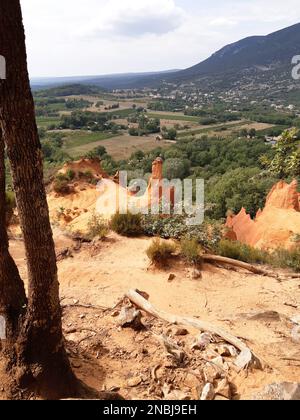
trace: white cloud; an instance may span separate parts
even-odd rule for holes
[[[225,45],[250,35],[263,35],[300,21],[300,4],[299,0],[219,0],[208,3],[207,0],[136,0],[35,0],[21,0],[27,37],[29,63],[31,76],[88,75],[134,71],[147,71],[187,67],[204,59]]]
[[[130,2],[122,0],[110,0],[92,20],[86,28],[86,33],[96,35],[113,35],[131,37],[141,36],[145,34],[165,34],[178,28],[183,21],[185,13],[182,9],[176,6],[173,0],[131,0]]]

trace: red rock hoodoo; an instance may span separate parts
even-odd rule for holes
[[[272,189],[267,198],[265,208],[258,211],[254,220],[247,214],[244,207],[237,216],[229,216],[226,223],[229,233],[225,236],[233,238],[235,236],[238,241],[260,249],[293,248],[297,243],[295,239],[300,235],[300,204],[299,206],[300,195],[297,190],[298,185],[295,179],[290,185],[282,181],[278,182]]]

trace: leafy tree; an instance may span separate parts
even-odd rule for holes
[[[216,176],[212,178],[207,182],[206,191],[206,197],[207,215],[215,219],[224,218],[228,210],[238,213],[243,206],[251,216],[255,216],[259,208],[263,208],[267,194],[277,179],[268,177],[258,168],[238,168],[231,170],[220,176]]]
[[[297,136],[297,132],[294,128],[293,130],[286,130],[279,139],[274,147],[275,155],[270,161],[266,156],[262,156],[261,161],[272,173],[282,178],[293,176],[300,176],[300,160],[299,141]]]
[[[171,180],[174,179],[183,179],[189,176],[190,174],[190,162],[186,159],[182,160],[177,158],[172,158],[174,159],[168,159],[164,162],[163,169],[163,174],[164,178]]]

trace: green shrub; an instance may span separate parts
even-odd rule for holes
[[[147,215],[142,217],[142,225],[145,234],[149,236],[158,236],[165,239],[177,239],[179,240],[183,238],[194,239],[204,248],[210,248],[214,249],[216,245],[220,240],[222,236],[222,222],[207,220],[200,225],[189,225],[188,222],[189,217],[186,215],[181,215],[171,214],[173,215],[164,217],[155,215]]]
[[[61,194],[69,194],[71,191],[67,180],[65,179],[61,179],[60,177],[56,177],[53,184],[53,189],[56,193]]]
[[[216,253],[221,256],[226,257],[248,263],[254,263],[265,264],[270,262],[270,255],[266,252],[241,243],[223,239],[218,244],[216,248]]]
[[[123,236],[132,237],[141,235],[143,232],[142,225],[141,221],[142,219],[140,214],[135,215],[130,213],[125,214],[121,214],[117,213],[112,217],[110,225],[111,229],[115,232]]]
[[[275,266],[282,268],[287,268],[291,269],[296,272],[300,272],[300,248],[295,248],[291,250],[280,249],[276,250],[273,256],[272,257],[272,261]]]
[[[95,238],[95,237],[99,237],[100,239],[104,239],[107,235],[109,231],[108,225],[101,216],[98,215],[94,213],[89,220],[88,225],[87,238],[91,240]]]
[[[182,238],[180,243],[182,256],[191,264],[199,264],[201,261],[201,248],[198,242],[195,238],[191,239],[186,238]]]
[[[76,175],[75,171],[74,171],[70,169],[69,169],[66,174],[66,177],[69,178],[67,179],[71,181],[74,180],[74,179]]]
[[[67,181],[69,180],[66,174],[60,173],[58,173],[55,178],[56,180],[63,181]]]
[[[163,241],[162,241],[158,238],[157,238],[152,241],[152,243],[148,249],[147,249],[146,253],[152,264],[158,267],[162,267],[166,265],[170,259],[174,256],[174,254],[176,251],[176,246],[173,244]]]

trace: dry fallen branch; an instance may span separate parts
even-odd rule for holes
[[[96,310],[107,311],[112,309],[110,308],[99,306],[92,305],[90,304],[85,304],[75,303],[73,304],[67,304],[61,305],[62,310],[63,309],[70,308],[77,308],[94,309]]]
[[[253,265],[240,261],[221,256],[211,255],[207,254],[202,256],[204,262],[211,263],[215,263],[225,265],[229,265],[233,267],[243,269],[248,271],[254,274],[265,276],[277,279],[277,280],[282,281],[292,279],[300,279],[300,274],[284,274],[280,275],[271,271],[268,271]]]
[[[218,256],[214,255],[203,255],[202,259],[203,258],[204,262],[213,263],[218,263],[223,264],[230,265],[235,267],[244,269],[258,275],[268,276],[272,274],[267,271],[247,263],[232,259],[225,257]]]
[[[194,318],[182,317],[164,312],[155,308],[139,294],[134,290],[130,290],[126,295],[127,298],[138,307],[148,313],[171,324],[192,327],[202,331],[206,331],[219,336],[227,342],[231,344],[241,351],[241,352],[237,359],[238,367],[244,368],[252,363],[261,368],[261,364],[259,360],[251,351],[246,344],[222,328],[213,325],[205,321],[202,321]]]

